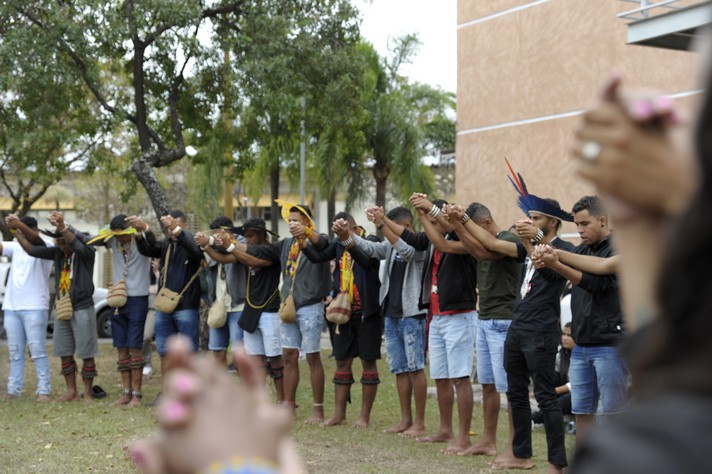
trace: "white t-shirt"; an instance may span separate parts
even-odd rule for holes
[[[17,311],[22,310],[48,310],[50,297],[49,282],[49,277],[54,261],[40,259],[29,256],[15,240],[10,242],[2,242],[2,255],[12,259],[2,306],[3,310]]]

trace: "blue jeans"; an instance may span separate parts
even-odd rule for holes
[[[221,328],[209,328],[209,338],[208,349],[211,351],[223,351],[227,350],[230,341],[234,350],[239,345],[243,343],[244,337],[244,330],[237,324],[242,313],[240,310],[236,312],[228,312],[226,322]]]
[[[157,350],[160,356],[166,355],[166,342],[169,337],[175,334],[181,334],[187,337],[191,340],[193,346],[193,350],[197,351],[199,347],[199,309],[185,309],[173,312],[172,314],[167,314],[156,311],[155,335]]]
[[[24,383],[25,353],[25,346],[28,345],[35,367],[38,379],[38,387],[37,394],[42,395],[49,395],[51,391],[49,362],[46,350],[46,344],[48,316],[48,310],[22,310],[16,311],[6,310],[4,314],[4,325],[7,335],[10,359],[10,370],[8,379],[7,392],[12,395],[21,395]]]
[[[475,320],[476,326],[476,353],[477,375],[478,381],[482,384],[494,384],[497,392],[503,393],[507,393],[507,374],[504,367],[504,346],[511,320],[501,319],[494,319],[482,320]]]
[[[320,350],[321,331],[324,323],[323,317],[324,313],[324,305],[320,302],[311,305],[303,306],[297,309],[296,313],[297,319],[295,323],[287,323],[281,322],[280,328],[281,342],[282,348],[287,349],[301,349],[307,354],[318,353]]]
[[[430,377],[435,380],[469,377],[473,371],[474,353],[474,335],[472,319],[477,317],[475,310],[451,315],[434,315],[430,325],[429,337],[430,369]]]
[[[600,400],[600,415],[610,415],[624,412],[627,408],[628,374],[616,347],[610,346],[587,347],[578,345],[573,348],[569,370],[569,379],[571,384],[572,402],[572,413],[581,415],[594,414],[598,411]]]
[[[114,310],[111,315],[111,322],[113,346],[119,348],[141,349],[143,345],[145,323],[149,307],[148,302],[148,296],[129,296],[124,306],[118,309],[118,316]]]
[[[398,318],[386,317],[385,323],[386,350],[390,368],[392,373],[397,374],[409,372],[414,372],[423,369],[425,365],[425,347],[426,319],[416,317]]]

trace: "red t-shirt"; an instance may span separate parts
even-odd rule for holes
[[[456,310],[440,311],[437,281],[437,273],[442,257],[442,253],[437,250],[434,250],[433,259],[434,262],[432,271],[431,280],[430,310],[431,314],[440,316],[457,314],[469,312],[469,310]]]

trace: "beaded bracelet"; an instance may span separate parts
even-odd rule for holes
[[[349,237],[347,240],[344,241],[340,241],[339,239],[339,243],[345,247],[349,247],[353,245],[354,245],[354,241],[353,237]]]
[[[539,244],[544,237],[544,234],[542,230],[540,229],[538,229],[536,236],[531,242]]]
[[[217,462],[210,465],[206,468],[200,471],[199,474],[277,474],[277,466],[272,462],[256,457],[247,459],[237,456],[225,462]]]

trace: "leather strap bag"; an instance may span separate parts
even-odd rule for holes
[[[208,315],[207,323],[209,327],[217,329],[223,327],[227,320],[227,315],[228,313],[224,298],[216,298],[216,301],[211,306]],[[224,264],[219,264],[218,274],[218,278],[225,280],[225,269]]]
[[[58,296],[55,304],[56,312],[56,316],[57,320],[64,321],[68,321],[72,319],[73,313],[73,308],[71,300],[69,293],[65,293],[65,294]]]
[[[117,308],[114,314],[119,314],[118,309],[126,305],[128,295],[127,292],[127,288],[125,280],[128,273],[128,260],[129,260],[133,245],[133,238],[132,238],[129,245],[128,253],[124,255],[125,266],[122,278],[114,284],[109,287],[107,297],[107,302],[110,307]]]
[[[56,301],[55,300],[56,319],[60,321],[68,321],[72,319],[73,315],[73,307],[70,296],[71,279],[72,269],[71,271],[72,263],[72,259],[66,259],[64,268],[60,271],[60,275],[56,277],[60,279],[60,283]],[[68,284],[64,286],[61,279],[62,279],[63,272],[69,272],[69,276],[67,278]]]
[[[172,314],[176,309],[184,293],[197,277],[202,269],[202,265],[183,288],[180,293],[171,290],[166,287],[167,273],[171,250],[172,250],[172,244],[169,244],[163,270],[162,278],[163,280],[163,285],[156,296],[155,303],[155,308],[160,312],[166,314]]]
[[[339,334],[339,325],[349,323],[352,311],[350,285],[351,276],[353,271],[353,259],[350,258],[348,266],[343,264],[342,273],[342,283],[340,292],[329,305],[326,310],[326,319],[331,322],[337,324],[336,333]]]
[[[293,295],[294,286],[298,269],[302,254],[301,250],[296,261],[294,274],[292,276],[292,280],[289,294],[281,304],[279,310],[279,318],[285,323],[294,323],[296,320],[296,308]]]

